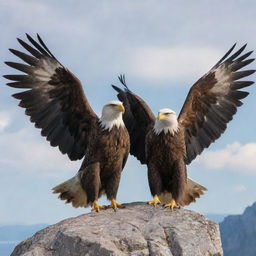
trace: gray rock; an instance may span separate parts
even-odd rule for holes
[[[189,210],[181,209],[175,210],[165,209],[161,206],[154,207],[141,203],[126,204],[126,209],[120,209],[115,212],[111,209],[106,210],[99,213],[91,213],[68,219],[39,231],[32,237],[20,243],[15,249],[11,256],[123,256],[127,255],[136,256],[143,256],[147,255],[158,256],[219,256],[223,255],[219,232],[218,225],[199,214]]]
[[[220,228],[222,241],[223,245],[223,249],[225,253],[225,256],[243,256],[241,255],[250,256],[256,256],[256,202],[251,206],[246,208],[242,215],[231,215],[226,217],[223,222],[220,223]]]

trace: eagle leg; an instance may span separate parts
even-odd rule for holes
[[[111,203],[108,207],[109,208],[111,208],[115,210],[116,212],[117,208],[125,208],[125,206],[122,206],[124,205],[118,203],[114,198],[113,200],[112,198]]]
[[[99,205],[99,204],[97,200],[95,200],[92,205],[92,211],[99,212],[101,210],[107,209],[106,208],[106,206],[103,206]]]
[[[159,204],[161,204],[161,202],[157,195],[156,194],[153,198],[153,200],[149,201],[148,204],[150,205],[154,205],[155,206]]]
[[[173,198],[170,202],[170,203],[164,205],[165,208],[170,208],[172,210],[175,208],[180,208],[180,207]]]

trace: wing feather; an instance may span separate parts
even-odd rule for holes
[[[180,113],[178,120],[180,125],[184,128],[185,138],[187,152],[185,159],[186,163],[188,164],[198,155],[213,142],[220,137],[225,130],[229,121],[233,119],[233,115],[237,112],[237,108],[242,105],[241,99],[245,98],[249,93],[244,91],[240,91],[240,89],[250,86],[255,82],[249,81],[238,80],[253,74],[256,70],[240,70],[254,61],[254,59],[246,59],[252,54],[252,50],[242,55],[241,55],[245,49],[246,45],[243,46],[237,51],[229,57],[229,56],[236,46],[234,44],[231,48],[212,69],[192,86]]]
[[[90,138],[90,134],[98,121],[98,117],[91,108],[82,88],[80,81],[67,69],[58,61],[46,46],[38,34],[37,36],[38,42],[27,34],[28,43],[20,39],[16,39],[29,54],[12,49],[10,51],[26,63],[5,62],[7,65],[26,74],[5,75],[4,78],[14,81],[6,84],[10,87],[28,89],[28,90],[13,94],[13,97],[19,100],[19,106],[26,109],[25,111],[26,115],[30,116],[30,120],[35,124],[35,127],[40,128],[42,136],[45,136],[52,146],[58,146],[61,152],[67,154],[71,160],[81,159],[83,157]]]
[[[112,85],[112,86],[118,93],[117,98],[122,101],[125,107],[125,112],[123,116],[123,119],[130,136],[131,147],[130,148],[130,154],[135,156],[142,164],[146,164],[145,145],[145,140],[147,132],[150,126],[153,125],[155,119],[154,115],[147,104],[137,95],[130,91],[126,84],[124,75],[120,75],[119,78],[120,82],[125,86],[124,90],[123,90],[116,86]]]
[[[28,64],[34,66],[36,66],[39,61],[38,59],[27,54],[14,49],[9,49],[9,51],[21,59]]]

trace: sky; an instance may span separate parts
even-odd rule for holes
[[[4,65],[4,61],[14,61],[18,59],[8,51],[8,48],[22,49],[15,38],[25,39],[25,32],[33,36],[39,33],[53,54],[82,81],[85,92],[93,109],[100,115],[102,106],[117,97],[110,84],[120,85],[117,78],[120,73],[125,73],[127,82],[131,90],[141,96],[149,105],[155,114],[159,109],[168,107],[179,113],[190,87],[216,63],[236,41],[238,46],[248,43],[247,50],[254,50],[256,46],[256,1],[228,0],[169,1],[143,0],[135,1],[127,0],[119,1],[111,0],[91,1],[85,0],[41,1],[19,0],[5,1],[1,0],[0,5],[0,29],[1,33],[0,48],[0,69],[1,75],[14,73],[10,68]],[[90,211],[90,209],[75,209],[59,200],[51,192],[51,188],[75,175],[82,161],[72,162],[56,148],[51,147],[30,122],[23,109],[17,107],[17,101],[10,96],[18,90],[5,86],[6,80],[1,77],[0,106],[0,224],[15,224],[52,223]],[[255,85],[248,89],[250,93],[222,136],[187,167],[189,177],[207,187],[208,191],[198,201],[186,208],[202,213],[240,214],[245,208],[256,200],[256,138],[255,134],[256,128],[256,89]],[[117,199],[121,202],[146,201],[152,199],[148,187],[146,166],[142,166],[134,157],[130,156],[123,172]],[[251,75],[250,80],[255,80],[255,75]],[[250,67],[256,69],[256,62]],[[107,203],[103,197],[100,202]]]

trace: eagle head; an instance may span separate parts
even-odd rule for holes
[[[109,130],[109,131],[114,127],[112,126],[117,126],[119,129],[120,125],[122,128],[124,125],[122,117],[122,115],[125,111],[125,109],[121,101],[111,101],[105,105],[104,106],[102,110],[102,114],[100,120],[101,127],[105,130]]]
[[[163,130],[166,135],[169,131],[172,135],[178,130],[178,122],[176,114],[174,111],[168,108],[164,108],[164,109],[159,110],[155,123],[154,127],[154,131],[157,135],[161,133]]]

